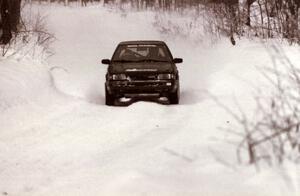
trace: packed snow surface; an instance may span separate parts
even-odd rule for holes
[[[48,15],[48,29],[54,33],[57,39],[52,46],[56,54],[48,59],[48,63],[35,62],[28,59],[17,60],[12,58],[0,60],[0,195],[73,195],[201,195],[222,196],[245,195],[254,196],[284,195],[295,196],[300,194],[300,166],[288,162],[280,167],[267,168],[258,173],[254,167],[237,164],[236,147],[241,138],[219,128],[233,123],[232,117],[218,106],[208,94],[212,93],[235,110],[234,97],[247,112],[253,110],[252,91],[253,84],[262,86],[262,78],[257,69],[270,65],[275,61],[271,57],[273,42],[263,43],[256,41],[238,40],[237,46],[233,46],[226,40],[209,47],[194,42],[192,37],[175,37],[162,34],[155,26],[155,13],[150,11],[144,12],[127,12],[122,9],[111,9],[96,5],[82,8],[74,6],[66,7],[55,5],[34,5],[33,9]],[[125,107],[108,107],[104,105],[104,86],[106,66],[101,64],[101,59],[110,58],[118,42],[126,40],[164,40],[169,46],[175,57],[182,57],[185,63],[178,65],[181,79],[181,104],[169,106],[153,102],[138,102]],[[294,64],[300,62],[299,47],[284,46],[287,55]]]

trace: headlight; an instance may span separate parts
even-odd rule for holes
[[[114,74],[109,77],[109,78],[113,80],[127,80],[127,76],[124,74]]]
[[[158,77],[159,80],[169,80],[174,78],[174,75],[172,74],[159,74]]]

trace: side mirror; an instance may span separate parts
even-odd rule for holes
[[[102,59],[102,64],[106,64],[108,65],[112,62],[108,59]]]
[[[182,63],[183,61],[183,59],[181,58],[174,58],[173,61],[173,63]]]

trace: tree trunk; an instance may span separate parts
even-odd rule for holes
[[[11,30],[15,32],[17,32],[19,23],[20,21],[20,12],[21,0],[10,0],[9,12],[10,14],[10,20]]]
[[[299,4],[300,4],[298,0],[290,0],[288,6],[291,17],[290,18],[290,23],[289,21],[290,25],[289,24],[290,32],[290,36],[288,36],[292,39],[296,38],[298,33],[298,18]]]
[[[1,44],[8,44],[12,37],[11,30],[10,20],[9,5],[9,0],[1,0],[0,2],[1,20],[1,24],[2,34],[0,40]]]
[[[246,21],[247,19],[246,24],[247,26],[251,26],[251,15],[250,17],[251,11],[251,5],[257,0],[247,0],[246,5],[247,3],[247,17]]]

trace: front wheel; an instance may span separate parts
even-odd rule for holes
[[[105,87],[105,104],[109,106],[113,106],[115,101],[115,99],[114,95],[109,93],[106,86]]]
[[[169,94],[169,100],[170,104],[179,104],[179,89],[177,89],[176,92],[172,93]]]

